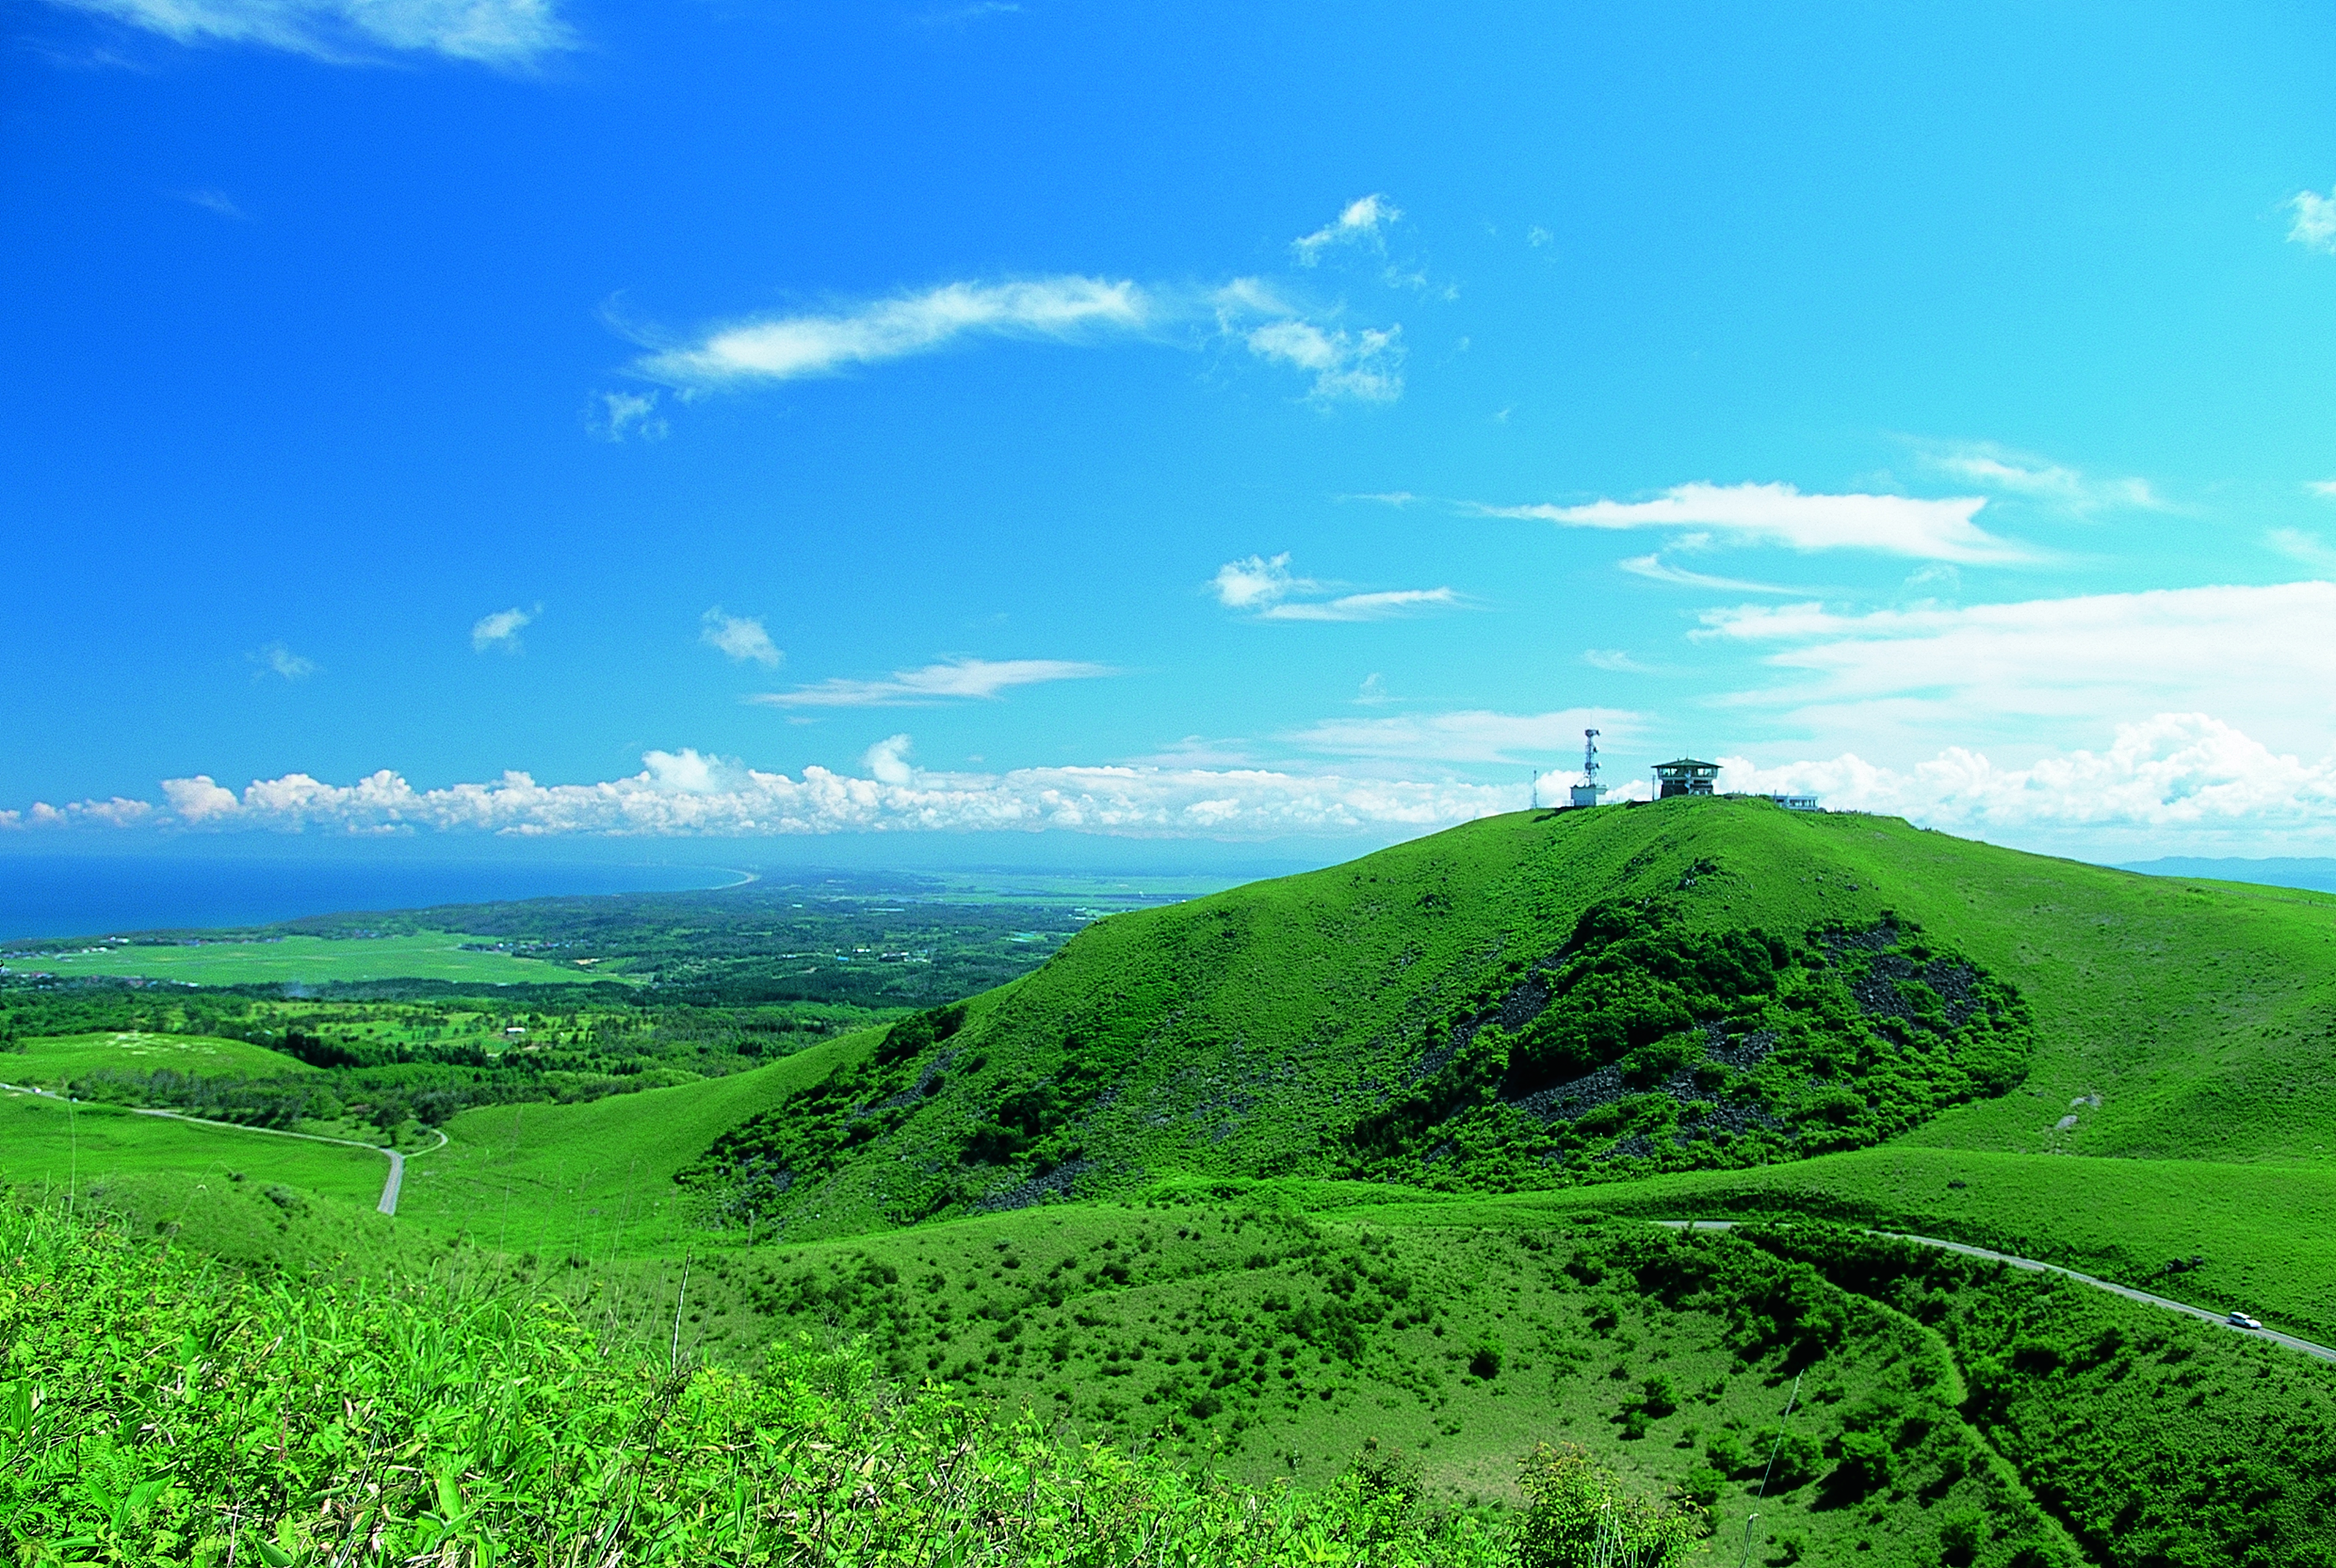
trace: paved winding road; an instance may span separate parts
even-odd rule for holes
[[[369,1150],[385,1156],[390,1164],[377,1211],[394,1218],[401,1191],[406,1156],[396,1149],[358,1141],[248,1125],[190,1115],[170,1110],[132,1107],[132,1114],[240,1132],[281,1136]],[[67,1097],[40,1088],[0,1082],[0,1091],[26,1093],[71,1104]],[[449,1140],[442,1131],[432,1129],[440,1141],[430,1148],[417,1154],[429,1154],[445,1146]]]
[[[1967,1244],[1909,1233],[1874,1232],[1876,1235],[1937,1248],[2032,1271],[2055,1273],[2130,1300],[2185,1314],[2326,1360],[2336,1361],[2336,1349],[2267,1329],[2247,1329],[2229,1322],[2224,1314],[2090,1276],[2064,1267]],[[1727,1230],[1734,1228],[1735,1221],[1655,1221],[1669,1228],[1689,1230]]]

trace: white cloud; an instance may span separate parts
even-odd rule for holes
[[[1691,484],[1675,487],[1656,500],[1629,503],[1607,500],[1578,506],[1534,505],[1476,508],[1484,515],[1546,521],[1562,525],[1616,530],[1688,527],[1708,528],[1737,542],[1779,544],[1801,550],[1854,549],[1974,565],[2036,560],[2034,551],[1981,531],[1971,521],[1987,503],[1983,496],[1932,500],[1884,494],[1805,494],[1789,483]]]
[[[708,609],[701,618],[701,643],[717,649],[734,661],[754,662],[774,668],[784,657],[773,642],[760,618],[727,615],[718,605]]]
[[[968,657],[946,660],[916,669],[898,671],[883,680],[832,679],[787,692],[760,694],[746,699],[759,705],[784,707],[855,707],[930,706],[945,701],[994,698],[1011,687],[1109,676],[1118,672],[1107,667],[1088,663],[1051,659],[989,660]]]
[[[1309,579],[1295,578],[1289,570],[1290,553],[1285,551],[1269,559],[1257,555],[1222,565],[1212,582],[1221,604],[1234,609],[1254,609],[1266,608],[1293,591],[1310,591],[1318,586]]]
[[[238,809],[239,803],[233,792],[219,786],[207,774],[193,777],[163,781],[161,786],[171,811],[183,820],[191,823],[199,823],[232,813]]]
[[[2325,747],[2336,739],[2336,583],[2308,581],[2265,587],[2211,587],[1960,607],[1926,607],[1848,615],[1811,604],[1709,611],[1697,638],[1743,646],[1786,677],[1775,686],[1737,694],[1734,704],[1785,706],[1811,729],[1869,737],[1995,735],[2057,744],[2070,723],[2169,711],[2209,712],[2287,744]]]
[[[656,392],[638,394],[619,391],[598,393],[586,407],[585,426],[595,438],[617,444],[632,436],[649,443],[664,439],[669,432],[668,421],[658,412],[659,397]]]
[[[912,781],[914,770],[906,758],[912,748],[911,737],[904,733],[892,735],[871,745],[863,755],[863,764],[871,777],[886,785],[905,786]]]
[[[383,50],[424,53],[504,67],[520,67],[575,45],[575,39],[549,0],[55,0],[161,34],[181,44],[238,43],[286,50],[328,61],[357,63]]]
[[[471,635],[474,651],[483,652],[492,648],[512,653],[521,652],[520,632],[540,615],[541,608],[540,604],[532,610],[523,610],[515,607],[484,616],[473,624]]]
[[[1526,237],[1528,245],[1533,248],[1539,248],[1552,244],[1554,237],[1551,230],[1542,226],[1536,225],[1529,228]]]
[[[258,668],[255,670],[255,678],[271,672],[287,681],[298,681],[317,673],[320,667],[312,660],[294,653],[284,642],[277,641],[266,645],[249,656]]]
[[[1598,669],[1612,673],[1652,673],[1625,650],[1614,649],[1586,649],[1582,656],[1584,662]]]
[[[1390,402],[1400,396],[1404,385],[1401,368],[1405,355],[1398,325],[1383,329],[1329,329],[1302,319],[1283,319],[1248,329],[1242,340],[1253,355],[1312,373],[1314,379],[1309,395],[1324,402],[1345,398],[1366,402]]]
[[[1329,718],[1281,738],[1307,750],[1329,755],[1393,762],[1515,765],[1558,755],[1578,755],[1584,728],[1595,727],[1611,735],[1629,736],[1638,726],[1640,715],[1617,710],[1583,708],[1529,715],[1475,710],[1405,715],[1382,718]]]
[[[2325,196],[2306,190],[2294,195],[2287,204],[2294,216],[2286,239],[2323,252],[2336,253],[2336,190]]]
[[[1670,566],[1661,561],[1658,553],[1627,559],[1616,563],[1623,571],[1653,580],[1710,590],[1783,595],[1806,593],[1807,589],[1783,587],[1706,574]]]
[[[248,220],[248,216],[226,193],[216,189],[205,188],[183,192],[181,199],[192,205],[198,206],[220,216],[238,220]]]
[[[2308,492],[2318,498],[2325,500],[2336,500],[2336,480],[2308,481],[2305,486]]]
[[[1436,609],[1461,608],[1465,600],[1451,588],[1391,590],[1300,599],[1292,595],[1325,595],[1329,585],[1290,574],[1289,552],[1269,558],[1256,555],[1222,565],[1210,585],[1224,607],[1248,612],[1261,619],[1320,622],[1346,622],[1384,619]]]
[[[2166,830],[2182,830],[2185,843],[2215,833],[2292,833],[2323,843],[2336,837],[2336,756],[2312,762],[2276,753],[2224,721],[2199,713],[2162,713],[2146,720],[2119,725],[2107,750],[2052,752],[2025,768],[2000,767],[1981,754],[1958,745],[1903,771],[1877,766],[1854,755],[1763,768],[1741,758],[1724,758],[1719,788],[1751,792],[1813,791],[1827,807],[1893,813],[1945,831],[2035,837],[2080,831],[2144,833],[2164,844]]]
[[[2265,536],[2265,542],[2279,553],[2307,566],[2336,574],[2336,549],[2314,534],[2290,528],[2279,528],[2269,531]]]
[[[1924,464],[1962,481],[2026,498],[2050,502],[2079,514],[2109,508],[2166,509],[2146,481],[2139,478],[2094,479],[2076,469],[1988,443],[1923,445],[1919,452]]]
[[[1337,218],[1321,229],[1292,242],[1291,248],[1300,266],[1315,267],[1324,250],[1349,244],[1365,244],[1376,248],[1383,245],[1382,230],[1400,220],[1403,214],[1382,195],[1375,193],[1354,200],[1342,209]]]
[[[869,749],[864,778],[811,765],[797,779],[689,751],[647,753],[639,774],[596,784],[541,785],[521,771],[484,783],[420,791],[387,769],[343,786],[297,773],[252,783],[238,795],[205,776],[165,781],[168,816],[147,803],[114,800],[0,814],[0,823],[27,829],[94,823],[287,832],[320,828],[351,833],[482,832],[515,835],[772,836],[858,832],[1068,831],[1117,835],[1236,839],[1421,832],[1524,806],[1525,787],[1182,765],[1134,765],[1032,768],[995,774],[932,772],[908,765],[909,737],[894,735]]]
[[[979,336],[1071,340],[1103,332],[1134,332],[1152,321],[1152,306],[1134,282],[1065,276],[1001,283],[953,283],[829,314],[772,317],[717,327],[692,345],[645,356],[635,368],[647,376],[684,387],[706,388],[832,375],[847,368],[938,351],[959,339]]]
[[[1464,601],[1455,590],[1445,586],[1429,589],[1403,589],[1350,594],[1318,601],[1290,601],[1273,605],[1260,611],[1260,619],[1318,622],[1356,622],[1391,618],[1430,609],[1460,608]]]

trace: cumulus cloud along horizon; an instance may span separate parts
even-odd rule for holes
[[[1336,594],[1329,584],[1295,575],[1290,569],[1290,552],[1284,551],[1270,558],[1256,555],[1222,564],[1208,585],[1222,606],[1264,620],[1332,622],[1381,620],[1432,609],[1465,608],[1467,600],[1449,587]]]
[[[523,67],[578,46],[578,39],[550,0],[51,0],[55,5],[106,16],[186,44],[239,44],[282,50],[336,63],[366,63],[380,58],[383,51],[425,54],[508,69]]]
[[[1011,687],[1065,680],[1097,678],[1120,673],[1107,665],[1057,659],[991,660],[974,657],[945,659],[916,669],[900,670],[881,679],[830,678],[817,684],[784,692],[756,694],[745,700],[756,705],[783,707],[871,707],[930,706],[943,702],[995,698]]]
[[[1548,521],[1562,526],[1615,530],[1676,528],[1701,531],[1729,542],[1779,545],[1803,551],[1855,550],[1967,565],[2019,563],[2042,560],[2039,551],[1985,531],[1972,521],[1989,502],[1982,496],[1935,499],[1867,493],[1805,493],[1793,484],[1746,482],[1728,486],[1698,482],[1675,486],[1656,499],[1640,502],[1599,501],[1582,505],[1476,505],[1471,509],[1484,516]]]
[[[1525,806],[1526,784],[1371,777],[1346,772],[1163,765],[1046,766],[988,774],[918,770],[905,734],[870,747],[864,777],[810,765],[798,779],[686,748],[646,753],[638,774],[591,784],[543,784],[517,770],[492,782],[418,790],[389,769],[341,786],[297,772],[231,791],[205,774],[163,781],[164,805],[121,797],[0,812],[0,831],[88,828],[389,833],[477,832],[517,835],[761,836],[862,832],[1060,831],[1134,836],[1241,839],[1431,830]],[[1723,755],[1722,789],[1749,793],[1814,791],[1829,808],[1900,815],[1928,828],[2041,844],[2077,842],[2164,853],[2202,850],[2336,848],[2336,755],[2312,761],[2273,750],[2233,725],[2203,713],[2166,713],[2117,726],[2107,747],[2049,752],[2020,766],[2000,766],[1978,749],[1954,745],[1907,768],[1877,765],[1854,754],[1774,765]],[[1535,749],[1578,746],[1582,711],[1539,716],[1442,716],[1479,728],[1492,753],[1509,755],[1502,726]],[[1406,742],[1448,740],[1433,720],[1407,733],[1398,722],[1329,739],[1399,757]],[[1554,788],[1573,775],[1552,770],[1543,779]]]

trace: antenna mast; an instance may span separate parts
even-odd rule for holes
[[[1572,803],[1575,806],[1596,806],[1605,787],[1597,782],[1600,767],[1595,742],[1601,732],[1593,727],[1584,731],[1585,742],[1582,768],[1582,782],[1572,787],[1571,794]]]

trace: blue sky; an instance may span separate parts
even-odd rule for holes
[[[1739,787],[1800,787],[1965,833],[2105,858],[2336,850],[2336,450],[2324,389],[2336,324],[2336,20],[2302,12],[1961,6],[1924,17],[1864,7],[1526,6],[1375,17],[1332,6],[609,5],[550,0],[21,0],[0,64],[6,356],[0,835],[21,846],[258,833],[705,837],[1061,831],[1194,842],[1382,841],[1524,803],[1531,770],[1569,771],[1595,724],[1615,783],[1680,752],[1725,760]]]

